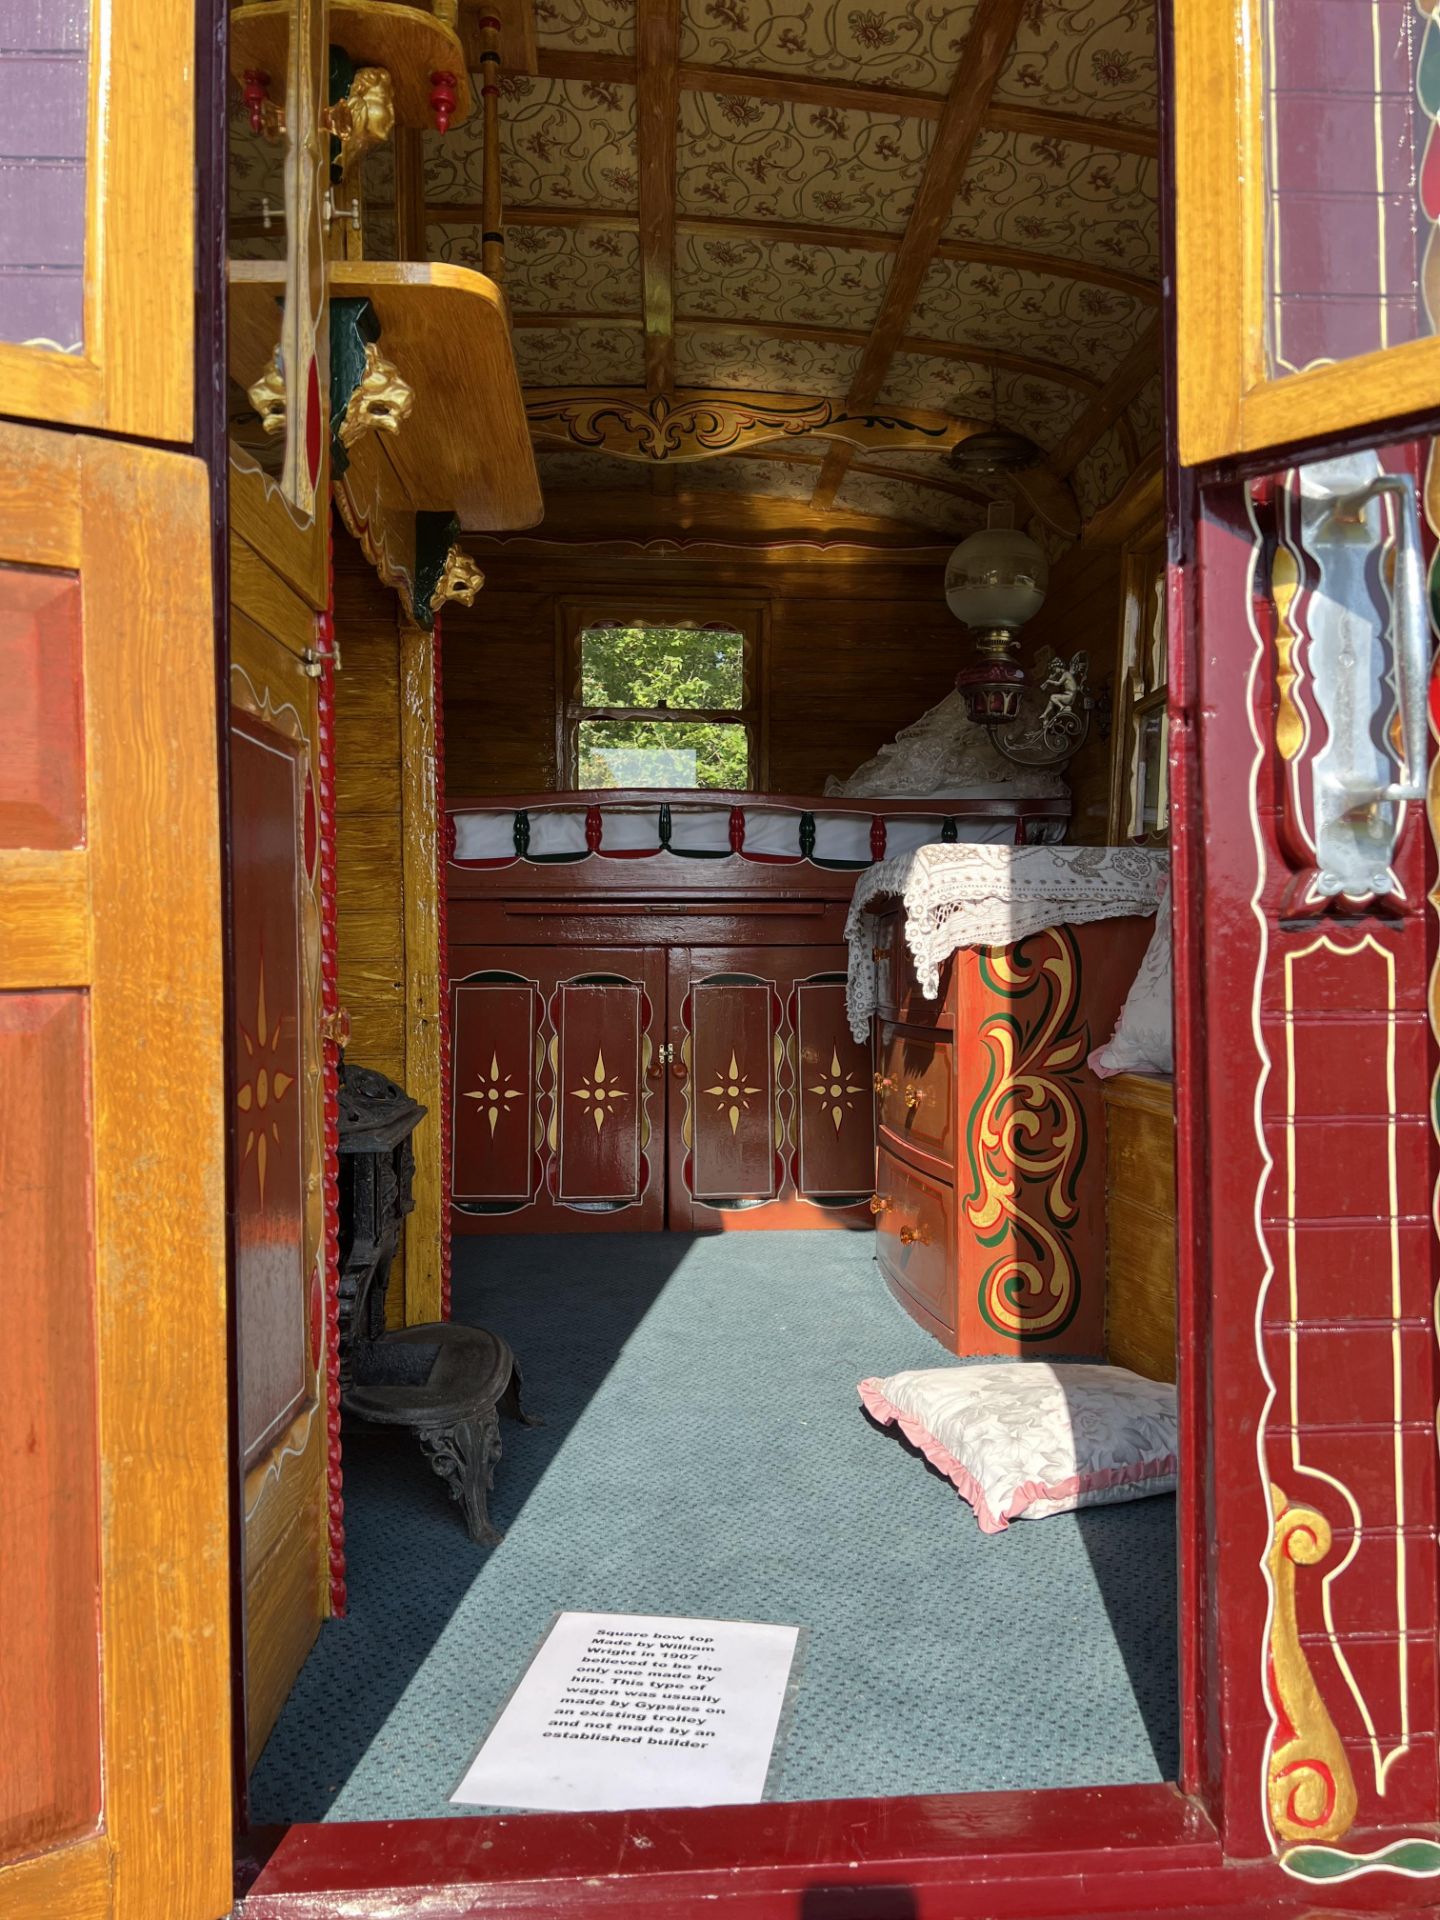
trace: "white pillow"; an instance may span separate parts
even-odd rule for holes
[[[1088,1505],[1109,1504],[1175,1490],[1178,1436],[1176,1388],[1107,1364],[1014,1361],[910,1371],[859,1383],[861,1401],[876,1420],[897,1426],[973,1507],[981,1530],[990,1533],[1006,1530],[1010,1519],[1042,1517]]]
[[[1131,1072],[1173,1076],[1174,1067],[1172,953],[1170,896],[1168,876],[1161,892],[1153,935],[1124,1003],[1110,1041],[1088,1055],[1090,1068],[1101,1078]]]

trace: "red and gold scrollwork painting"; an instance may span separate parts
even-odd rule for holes
[[[1262,1797],[1269,1840],[1290,1874],[1327,1883],[1378,1870],[1420,1876],[1440,1872],[1440,1848],[1406,1831],[1433,1821],[1435,1716],[1435,1415],[1433,1042],[1424,994],[1435,1004],[1424,911],[1425,815],[1413,804],[1404,810],[1373,898],[1317,889],[1314,821],[1305,810],[1332,730],[1316,722],[1314,633],[1305,583],[1315,573],[1306,524],[1291,510],[1294,475],[1248,488],[1252,660],[1247,711],[1253,751],[1248,803],[1256,866],[1250,917],[1256,932],[1251,1032],[1257,1069],[1253,1124],[1259,1153],[1252,1228],[1261,1266],[1253,1339],[1264,1396],[1256,1433],[1266,1606],[1260,1677],[1268,1718]],[[1408,448],[1382,454],[1388,471],[1413,470]]]

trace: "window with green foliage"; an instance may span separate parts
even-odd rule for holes
[[[592,619],[577,624],[571,662],[568,739],[572,784],[580,788],[745,789],[751,785],[754,721],[750,691],[754,678],[747,631],[731,623],[624,623]]]

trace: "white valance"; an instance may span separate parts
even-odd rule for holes
[[[959,948],[1010,944],[1050,926],[1155,914],[1168,863],[1167,853],[1130,847],[986,846],[932,843],[871,867],[859,879],[846,922],[849,956],[847,1003],[852,1031],[859,1042],[865,1040],[876,1004],[875,917],[869,905],[883,896],[898,897],[903,905],[906,940],[923,994],[938,997],[940,967]]]

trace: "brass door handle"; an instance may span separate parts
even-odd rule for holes
[[[892,1203],[889,1199],[883,1197],[878,1194],[873,1194],[868,1202],[871,1214],[878,1217],[890,1208]]]
[[[925,1097],[923,1090],[913,1083],[906,1083],[904,1094],[904,1103],[906,1108],[913,1111],[921,1105]]]
[[[899,1230],[899,1238],[903,1246],[909,1246],[917,1243],[923,1246],[931,1245],[931,1238],[928,1226],[922,1223],[919,1227],[904,1225]]]

